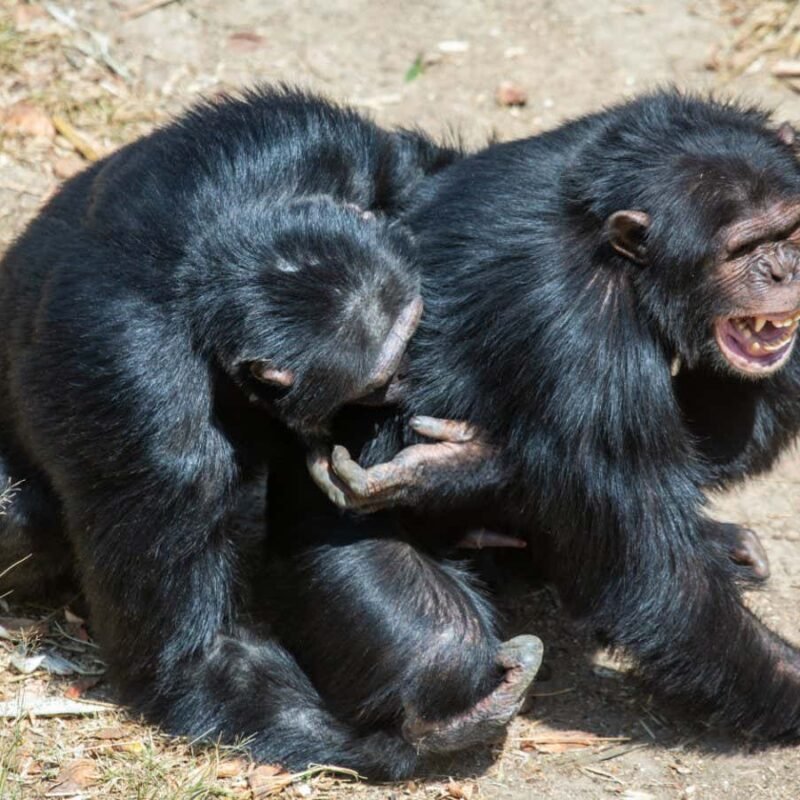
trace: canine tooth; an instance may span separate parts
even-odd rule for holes
[[[752,326],[755,332],[758,333],[763,329],[767,321],[766,317],[757,316],[753,319],[755,319],[754,325]]]
[[[762,348],[761,349],[761,344],[757,341],[748,344],[748,351],[752,354],[756,354],[760,352]]]

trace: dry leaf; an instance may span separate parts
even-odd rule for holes
[[[445,788],[445,793],[443,797],[448,798],[452,798],[455,800],[471,800],[474,794],[475,786],[471,784],[466,784],[451,780]]]
[[[293,776],[284,769],[278,765],[263,765],[254,769],[247,778],[254,800],[259,800],[279,793],[292,782]]]
[[[780,60],[773,65],[771,71],[774,76],[784,78],[795,78],[800,77],[800,61],[794,60]]]
[[[265,43],[266,38],[256,33],[247,31],[239,31],[231,34],[228,38],[228,42],[230,47],[236,50],[243,51],[250,51],[258,49]]]
[[[16,617],[0,617],[0,638],[11,640],[15,640],[43,635],[48,631],[49,625],[47,621]]]
[[[58,775],[54,784],[45,796],[50,797],[69,797],[83,793],[84,789],[96,782],[98,774],[95,764],[91,759],[78,759],[62,768]]]
[[[14,653],[9,659],[9,665],[16,671],[24,675],[32,674],[43,665],[45,658],[44,654],[30,656],[26,656],[19,653]]]
[[[69,608],[65,608],[64,613],[65,621],[70,624],[85,624],[85,619],[74,613]]]
[[[117,740],[126,738],[128,732],[124,726],[113,726],[101,729],[91,734],[93,738],[101,740]]]
[[[7,134],[35,137],[54,138],[56,132],[55,127],[50,117],[43,109],[23,101],[19,101],[8,108],[2,116],[2,125]]]
[[[85,692],[95,687],[103,679],[97,675],[96,677],[88,677],[80,678],[73,683],[64,693],[64,697],[70,699],[74,700],[82,697]]]
[[[530,737],[525,737],[520,740],[521,750],[534,750],[541,753],[553,754],[611,743],[628,741],[627,737],[603,737],[582,731],[561,731],[557,732],[542,732]]]
[[[218,763],[216,769],[216,778],[231,778],[236,777],[244,773],[248,766],[247,762],[243,759],[227,759]]]
[[[111,704],[88,701],[77,701],[73,699],[41,695],[25,691],[12,700],[0,701],[0,718],[17,718],[29,714],[40,717],[50,717],[91,715],[106,712],[115,708]]]
[[[124,752],[139,756],[145,752],[146,748],[143,742],[135,739],[134,741],[122,742],[112,745],[112,750],[119,752]]]

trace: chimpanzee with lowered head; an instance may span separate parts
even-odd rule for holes
[[[393,219],[408,205],[418,183],[459,156],[413,132],[385,132],[354,113],[304,93],[267,90],[199,105],[177,121],[134,143],[68,182],[13,245],[0,265],[0,312],[4,333],[0,351],[0,437],[5,471],[23,482],[0,529],[0,550],[53,539],[66,531],[98,641],[124,699],[170,730],[194,736],[247,738],[255,758],[305,766],[309,761],[344,763],[374,775],[405,773],[418,757],[415,745],[378,729],[363,733],[333,715],[291,655],[276,640],[243,624],[240,591],[251,541],[227,525],[244,485],[280,468],[284,454],[303,448],[320,449],[332,416],[343,404],[389,398],[403,352],[422,314],[414,241]],[[509,665],[514,654],[491,654]]]
[[[751,574],[730,560],[730,548],[749,543],[746,531],[711,520],[704,511],[704,489],[722,487],[767,470],[800,430],[800,354],[795,347],[800,313],[800,170],[791,127],[773,127],[761,111],[666,90],[577,120],[538,137],[495,145],[456,163],[422,188],[418,205],[404,217],[418,241],[426,314],[412,342],[403,410],[378,423],[380,431],[363,443],[343,438],[359,461],[342,448],[315,457],[314,474],[334,502],[364,511],[399,502],[408,509],[328,524],[345,548],[310,539],[307,550],[287,554],[305,588],[295,627],[284,595],[284,636],[293,650],[309,630],[317,637],[328,610],[317,605],[334,595],[349,619],[384,612],[377,668],[366,632],[326,644],[325,659],[348,658],[350,675],[372,668],[369,698],[358,681],[330,684],[339,712],[356,718],[383,696],[391,696],[399,723],[418,731],[420,714],[404,702],[404,688],[431,671],[420,639],[410,651],[390,600],[417,575],[423,577],[429,533],[484,525],[523,536],[572,613],[605,641],[630,651],[653,688],[743,732],[772,739],[800,736],[800,651],[766,628],[741,602],[740,587]],[[456,665],[446,678],[463,688],[446,713],[478,708],[499,678],[476,644],[493,626],[491,611],[465,625],[461,603],[447,597],[473,590],[467,579],[440,563],[441,575],[426,582],[427,613],[453,623],[446,641],[426,633],[439,662]],[[427,416],[469,420],[457,464],[408,465]],[[309,674],[322,675],[323,654],[304,645],[301,661]],[[399,541],[413,550],[395,576],[386,568]]]

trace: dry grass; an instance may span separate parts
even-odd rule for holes
[[[710,57],[708,66],[718,72],[720,83],[725,84],[745,73],[769,70],[796,91],[800,90],[800,3],[795,0],[722,0],[719,7],[729,23],[729,33]]]
[[[0,0],[0,250],[62,181],[86,165],[88,159],[107,153],[148,130],[193,97],[165,85],[155,94],[115,52],[114,45],[92,28],[91,17],[71,18],[67,0],[37,4]],[[533,763],[518,738],[504,764],[499,761],[479,783],[443,779],[385,787],[368,786],[334,772],[312,770],[292,777],[277,769],[257,771],[237,749],[203,746],[168,737],[127,717],[121,709],[111,708],[92,716],[43,718],[30,715],[0,722],[0,799],[27,800],[52,796],[154,800],[182,800],[219,797],[250,798],[273,796],[325,798],[480,798],[485,785],[507,786],[506,768],[527,784],[545,781],[539,759]],[[90,670],[97,665],[95,652],[61,610],[14,608],[13,614],[45,623],[31,631],[0,640],[0,703],[25,695],[52,697],[76,696],[108,698],[102,683],[88,690],[81,675],[54,676],[41,669],[22,676],[12,665],[13,659],[52,650]],[[722,84],[743,72],[769,69],[779,61],[800,58],[800,3],[780,0],[722,0],[722,10],[730,23],[727,34],[711,63]],[[630,775],[603,761],[604,768],[582,766],[616,793]],[[619,703],[620,690],[613,691],[614,703]]]

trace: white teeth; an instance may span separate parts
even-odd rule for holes
[[[760,353],[761,349],[761,344],[756,341],[754,342],[748,342],[747,348],[748,352],[755,355]]]
[[[755,321],[753,328],[756,333],[760,332],[764,327],[767,321],[766,317],[756,316]]]

